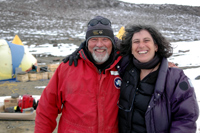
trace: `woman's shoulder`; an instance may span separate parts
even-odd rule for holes
[[[168,87],[170,87],[176,95],[183,98],[189,96],[187,95],[192,94],[188,92],[194,92],[194,88],[191,81],[189,77],[187,77],[187,76],[182,69],[178,68],[175,68],[171,67],[173,68],[168,68],[167,80],[166,84],[167,82]],[[172,89],[173,88],[175,89]]]
[[[178,78],[176,77],[186,76],[184,72],[181,68],[173,67],[169,67],[167,73],[171,75],[172,76]]]
[[[175,77],[173,78],[178,78],[182,76],[186,76],[184,73],[184,71],[182,69],[175,65],[171,65],[174,63],[170,62],[167,62],[169,61],[165,58],[162,59],[161,67],[161,71],[163,71],[167,72],[167,75],[170,76]]]

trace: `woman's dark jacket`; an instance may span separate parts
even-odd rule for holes
[[[145,120],[147,133],[196,133],[196,121],[199,114],[199,110],[194,89],[189,79],[180,68],[169,68],[167,59],[163,58],[160,66],[158,75],[157,80],[155,84],[155,89],[145,114]],[[134,67],[129,70],[125,69],[127,65],[127,61],[122,61],[119,68],[118,66],[119,73],[124,73],[122,74],[127,76],[121,80],[123,80],[120,93],[119,106],[129,109],[131,108],[133,98],[132,89],[137,89],[134,86],[134,79],[138,78],[136,74],[134,74]],[[128,111],[123,109],[119,109],[119,133],[131,133],[133,126],[131,122],[132,114],[132,110]]]

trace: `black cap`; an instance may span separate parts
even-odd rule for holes
[[[111,26],[111,22],[110,24],[104,24],[100,23],[100,22],[93,26],[90,25],[91,20],[95,19],[96,20],[101,21],[99,20],[107,19],[110,23],[110,20],[104,17],[100,16],[96,16],[95,18],[91,19],[89,23],[88,24],[88,28],[86,34],[86,44],[88,43],[89,39],[93,38],[94,37],[106,37],[110,39],[114,46],[115,46],[114,35],[113,30]]]

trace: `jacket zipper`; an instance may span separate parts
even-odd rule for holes
[[[100,118],[101,116],[101,112],[99,111],[100,107],[100,102],[101,102],[99,98],[100,92],[101,87],[100,89],[101,84],[101,80],[102,76],[101,71],[102,73],[101,69],[98,69],[99,75],[99,82],[98,80],[99,84],[98,82],[99,86],[98,84],[97,97],[97,103],[98,105],[97,106],[98,110],[97,108],[98,112],[98,133],[102,132],[101,129],[101,123],[102,123]]]

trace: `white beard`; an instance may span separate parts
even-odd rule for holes
[[[108,51],[107,53],[107,48],[105,47],[100,48],[96,47],[94,47],[93,50],[94,52],[96,48],[97,49],[106,49],[106,54],[101,56],[102,55],[96,55],[95,52],[92,53],[92,56],[96,63],[100,63],[101,64],[108,60],[109,56]]]

